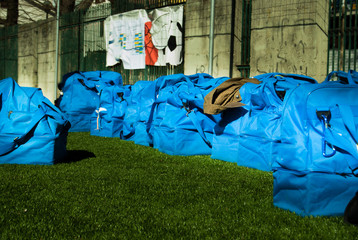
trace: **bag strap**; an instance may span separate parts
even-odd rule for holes
[[[165,102],[159,99],[158,99],[152,104],[151,108],[150,113],[148,120],[146,124],[146,131],[148,135],[151,140],[153,139],[153,137],[150,130],[151,130],[152,124],[154,118],[154,114],[158,105],[161,103],[163,103]]]
[[[197,130],[199,134],[205,142],[210,148],[212,147],[211,143],[207,138],[203,129],[200,123],[199,122],[199,118],[197,114],[196,114],[198,110],[197,108],[190,109],[186,106],[188,105],[184,103],[183,106],[187,113],[186,115],[189,117],[192,122],[194,126]]]
[[[354,116],[351,107],[347,105],[338,105],[342,118],[343,121],[350,135],[353,139],[355,143],[358,143],[357,129],[354,122]]]
[[[35,130],[38,124],[46,115],[41,106],[35,113],[31,121],[28,125],[28,127],[24,132],[26,133],[19,137],[15,137],[12,142],[3,143],[0,149],[0,156],[6,155],[7,154],[11,152],[20,146],[25,143],[32,137]]]
[[[198,131],[198,132],[207,145],[211,148],[212,148],[211,142],[208,140],[203,129],[199,123],[197,113],[196,115],[197,110],[198,109],[194,108],[187,114],[188,116],[191,120],[193,124]]]
[[[98,93],[98,90],[94,84],[92,85],[94,86],[91,86],[89,85],[87,80],[86,79],[78,78],[77,79],[80,83],[82,85],[86,88],[90,90],[92,90]]]
[[[63,124],[67,121],[69,121],[64,117],[63,113],[46,98],[45,97],[42,101],[42,105],[40,105],[42,109],[46,115],[51,117],[61,124]],[[47,109],[51,109],[50,111]],[[45,107],[46,105],[46,109]]]
[[[326,78],[323,82],[324,83],[329,82],[334,75],[336,75],[341,81],[341,78],[346,78],[348,82],[346,83],[353,85],[357,83],[353,80],[352,74],[353,76],[355,73],[354,71],[350,70],[349,72],[339,71],[333,71],[328,74]]]
[[[278,80],[290,81],[295,83],[296,84],[301,83],[299,82],[305,83],[303,82],[310,83],[317,83],[317,81],[315,79],[308,76],[296,74],[289,74],[285,73],[273,72],[274,73],[269,73],[258,75],[253,78],[255,78],[260,81],[264,82],[268,82]]]

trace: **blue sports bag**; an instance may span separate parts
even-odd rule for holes
[[[123,123],[123,139],[133,141],[137,140],[138,142],[138,136],[134,136],[137,135],[142,135],[142,131],[140,133],[137,126],[140,121],[141,107],[142,102],[139,96],[141,96],[141,92],[148,86],[154,83],[152,82],[154,81],[138,81],[133,85],[131,87],[131,91],[130,95],[127,100],[128,104],[127,108],[126,109],[125,115]],[[135,131],[138,130],[137,132]]]
[[[325,81],[320,84],[304,85],[297,86],[286,98],[282,111],[280,132],[281,142],[277,147],[273,163],[274,175],[274,205],[297,213],[301,215],[343,215],[345,207],[358,189],[358,134],[357,130],[358,124],[358,89],[356,72],[336,72],[328,75]],[[335,81],[329,81],[334,74],[339,78]]]
[[[47,98],[43,96],[41,89],[26,87],[20,87],[11,77],[0,81],[0,163],[15,164],[52,164],[62,161],[66,154],[66,150],[67,134],[70,124],[60,110],[51,103]]]
[[[315,79],[302,75],[278,73],[269,73],[256,76],[254,77],[262,83],[258,84],[246,83],[240,89],[240,93],[243,101],[246,105],[240,108],[226,110],[223,114],[221,120],[215,128],[215,134],[213,144],[212,158],[233,162],[235,162],[239,165],[266,171],[272,171],[273,156],[276,150],[276,145],[281,143],[280,131],[282,111],[286,101],[285,96],[289,95],[298,85],[313,85],[317,83]]]
[[[148,132],[149,124],[149,119],[151,114],[152,106],[154,103],[157,94],[156,87],[156,81],[152,81],[145,85],[136,97],[138,100],[138,115],[137,122],[134,126],[135,130],[134,129],[135,133],[133,137],[133,141],[137,144],[148,146],[152,146],[152,140]]]
[[[99,100],[99,105],[93,113],[91,119],[91,129],[90,131],[91,135],[99,136],[104,137],[119,137],[119,138],[123,136],[123,122],[128,103],[126,102],[130,95],[130,85],[122,86],[115,85],[103,88],[100,93]]]
[[[62,96],[56,101],[56,104],[67,117],[71,123],[71,127],[70,132],[77,132],[90,131],[90,126],[91,116],[99,104],[99,96],[100,92],[104,87],[111,86],[118,86],[122,85],[122,78],[120,73],[109,71],[92,71],[88,72],[72,72],[63,76],[63,81],[59,84],[59,88],[62,92]]]
[[[203,113],[204,96],[228,78],[219,78],[215,79],[211,76],[207,74],[199,74],[191,75],[175,74],[161,77],[156,80],[156,96],[155,101],[152,106],[151,116],[148,122],[148,130],[153,142],[153,147],[165,153],[173,155],[190,155],[211,154],[211,145],[213,134],[213,130],[221,115],[208,115]]]

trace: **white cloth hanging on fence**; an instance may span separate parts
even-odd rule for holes
[[[110,16],[105,21],[105,32],[107,56],[106,59],[106,66],[112,66],[122,61],[124,69],[145,69],[145,45],[144,41],[145,31],[145,23],[150,21],[144,8],[139,10],[135,10],[119,14]]]
[[[172,65],[178,65],[182,63],[183,58],[182,54],[183,36],[183,5],[176,5],[178,6],[173,6],[156,9],[149,13],[153,16],[152,27],[150,30],[152,37],[152,41],[154,45],[158,50],[158,61],[153,65],[160,66],[164,66],[168,63]]]

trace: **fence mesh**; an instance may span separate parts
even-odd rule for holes
[[[329,34],[328,38],[329,42],[328,62],[327,71],[328,72],[340,70],[347,71],[352,69],[357,71],[358,69],[358,7],[358,0],[330,0],[329,23]]]
[[[121,72],[124,84],[133,84],[137,81],[142,80],[154,80],[160,76],[178,73],[183,73],[183,63],[178,66],[173,66],[169,65],[160,67],[158,66],[148,66],[144,69],[136,70],[128,70],[124,69],[122,64],[118,64],[112,67],[106,67],[106,51],[104,31],[104,22],[107,17],[111,15],[137,9],[150,9],[178,4],[187,2],[184,0],[128,0],[124,1],[115,1],[114,5],[108,4],[102,4],[91,8],[86,11],[79,11],[62,16],[60,22],[60,76],[72,71],[84,71],[103,70]]]

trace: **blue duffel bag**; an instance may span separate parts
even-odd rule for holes
[[[214,134],[212,144],[212,153],[211,158],[231,162],[237,163],[239,158],[239,138],[241,126],[240,118],[248,113],[247,107],[241,106],[243,107],[229,108],[222,112],[220,121],[217,124],[214,129]],[[242,99],[241,103],[248,105],[251,98],[251,91],[257,88],[257,84],[249,82],[247,82],[238,90]]]
[[[123,124],[123,139],[131,141],[135,141],[136,137],[135,135],[139,134],[136,130],[140,117],[141,100],[139,96],[141,95],[141,93],[145,88],[153,83],[153,81],[138,81],[133,85],[131,87],[131,91],[130,95],[127,100],[128,104],[125,114]]]
[[[240,166],[244,166],[254,168],[265,171],[272,171],[273,156],[277,144],[281,143],[280,131],[282,111],[286,101],[286,99],[297,86],[306,84],[311,85],[317,83],[315,79],[302,75],[278,73],[269,73],[260,75],[253,77],[262,82],[260,84],[246,83],[240,89],[240,93],[245,104],[243,107],[225,111],[222,116],[222,119],[215,128],[215,136],[213,142],[212,158],[233,162],[235,162]]]
[[[174,74],[176,75],[162,76],[156,80],[156,90],[157,92],[155,102],[153,103],[150,120],[148,123],[149,132],[153,142],[153,147],[162,152],[173,155],[194,155],[211,154],[211,143],[213,135],[213,130],[221,115],[208,115],[203,113],[204,96],[224,81],[228,79],[224,77],[215,79],[211,76],[207,74],[197,74],[188,76],[181,74]]]
[[[152,146],[152,140],[148,132],[148,124],[151,113],[153,103],[154,103],[157,93],[156,85],[156,81],[152,81],[144,86],[137,96],[138,102],[138,117],[137,122],[134,126],[135,130],[135,134],[133,136],[133,141],[137,144],[147,146]]]
[[[90,131],[91,135],[99,136],[104,137],[117,137],[121,138],[123,135],[123,122],[128,103],[126,102],[130,95],[130,85],[122,86],[115,85],[113,86],[106,87],[101,90],[99,98],[99,105],[93,113],[91,119],[91,127]]]
[[[358,124],[358,80],[358,76],[356,72],[345,73],[339,72],[330,74],[322,84],[301,85],[296,87],[286,99],[282,111],[280,132],[281,142],[277,147],[273,162],[274,190],[273,196],[274,205],[297,213],[301,215],[343,215],[345,208],[358,189],[358,134],[357,130]],[[338,77],[338,81],[328,81],[335,73]]]
[[[90,131],[91,116],[99,104],[99,93],[104,87],[117,85],[122,85],[122,78],[120,73],[109,71],[91,71],[89,72],[72,72],[64,75],[62,80],[58,87],[62,92],[62,94],[56,102],[56,104],[71,122],[71,127],[70,132],[81,132]]]
[[[51,103],[47,98],[43,96],[40,88],[20,87],[11,77],[0,81],[0,163],[3,164],[52,164],[62,161],[66,154],[66,149],[67,135],[70,124],[60,110]]]

